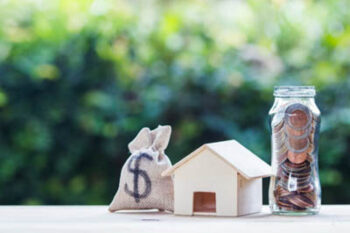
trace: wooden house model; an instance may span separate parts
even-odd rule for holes
[[[249,214],[259,212],[262,206],[262,178],[271,176],[272,172],[270,166],[235,140],[229,140],[220,142],[205,144],[197,149],[173,166],[163,172],[163,176],[173,176],[174,184],[174,214],[181,215],[204,215],[227,216],[236,216]]]

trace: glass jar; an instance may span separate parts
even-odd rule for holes
[[[273,174],[270,181],[269,196],[269,202],[271,210],[273,214],[291,215],[306,215],[318,213],[321,202],[321,190],[318,171],[318,146],[320,123],[320,112],[316,104],[314,99],[316,92],[314,86],[280,86],[275,88],[274,93],[275,101],[269,113],[271,121],[272,159],[271,159]]]

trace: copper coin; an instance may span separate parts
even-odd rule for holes
[[[314,144],[312,143],[310,143],[309,148],[306,150],[308,154],[311,154],[314,150]]]
[[[310,177],[311,173],[311,169],[307,170],[304,170],[300,172],[293,172],[282,170],[282,172],[280,176],[281,177],[285,179],[293,178],[294,180],[297,179],[301,181],[303,181]]]
[[[291,161],[293,163],[299,164],[304,162],[307,159],[308,155],[306,152],[300,153],[295,153],[291,151],[288,151],[287,156],[290,162]]]
[[[275,147],[277,148],[281,148],[281,147],[285,146],[286,135],[285,134],[282,129],[280,132],[276,133],[273,134],[272,137],[273,142]]]
[[[291,163],[288,158],[281,166],[281,167],[285,172],[289,174],[290,173],[294,175],[295,174],[300,176],[302,174],[306,173],[310,173],[311,171],[311,167],[308,162],[308,164],[304,163],[309,161],[306,161],[302,163],[299,164]],[[295,166],[297,165],[302,165],[300,166]]]
[[[293,208],[292,204],[283,199],[282,200],[278,199],[276,204],[281,208],[284,209],[288,210],[292,210]]]
[[[309,168],[302,171],[298,172],[293,172],[285,171],[283,168],[282,171],[281,176],[288,177],[298,178],[298,179],[302,180],[307,178],[310,177],[311,169],[312,168]]]
[[[279,207],[282,209],[286,211],[294,211],[295,212],[300,211],[304,211],[307,209],[305,208],[300,208],[293,205],[290,207]]]
[[[309,208],[314,206],[314,202],[307,197],[303,195],[295,195],[292,197],[288,198],[288,201],[292,204],[299,207],[300,208]]]
[[[309,136],[312,129],[313,128],[309,127],[303,130],[297,130],[292,128],[288,125],[287,125],[283,128],[285,128],[285,132],[288,136],[289,137],[295,138],[296,139],[300,139],[305,138]]]
[[[310,193],[314,191],[314,189],[312,184],[309,184],[308,186],[302,189],[298,190],[298,192],[303,193]]]
[[[304,196],[308,198],[315,203],[316,203],[317,197],[316,193],[313,191],[312,192],[304,193],[302,193]]]
[[[273,128],[273,132],[276,133],[280,131],[282,130],[280,129],[282,129],[284,125],[284,121],[282,119],[281,122],[275,126]]]
[[[276,198],[276,203],[279,207],[279,208],[287,210],[305,210],[304,206],[308,205],[303,202],[304,201],[306,201],[304,202],[309,203],[308,201],[303,199],[303,197],[298,197],[299,193],[294,191],[290,192],[278,185],[275,190],[274,192],[275,200]]]
[[[309,152],[308,154],[307,161],[311,163],[313,162],[313,157]]]
[[[299,103],[295,103],[287,107],[286,112],[285,110],[287,124],[292,128],[298,130],[302,130],[307,128],[311,124],[312,118],[311,112],[308,107],[304,105]]]
[[[298,183],[293,184],[293,186],[290,186],[288,182],[289,181],[285,181],[281,182],[281,186],[285,189],[291,192],[295,191],[299,192],[299,190],[303,190],[309,186],[310,182],[309,180],[307,181],[306,181],[302,183],[296,182]]]
[[[277,205],[281,208],[286,209],[292,209],[293,207],[293,205],[287,200],[283,198],[280,199],[280,197],[277,201]]]
[[[272,134],[274,138],[278,140],[282,138],[282,139],[285,138],[285,134],[284,130],[281,129],[281,130],[274,132],[272,133],[274,134]]]
[[[287,158],[287,153],[289,152],[284,152],[286,153],[278,154],[277,160],[279,165],[280,164],[283,163]]]
[[[300,128],[304,126],[308,123],[308,117],[309,117],[304,111],[300,110],[295,110],[289,114],[289,121],[293,127]]]
[[[276,154],[281,155],[283,155],[287,156],[288,148],[283,144],[281,145],[275,145]]]
[[[295,153],[300,153],[306,151],[309,147],[309,139],[307,138],[302,139],[298,139],[288,138],[287,142],[286,140],[286,145],[288,149],[289,150]]]
[[[290,196],[288,195],[294,194],[284,189],[279,185],[278,186],[276,190],[275,196],[281,197],[286,196]]]
[[[287,159],[282,165],[282,169],[283,167],[286,171],[291,172],[296,172],[301,171],[305,169],[309,168],[310,164],[307,160],[302,163],[298,164],[293,163],[291,162]]]
[[[295,210],[305,210],[306,208],[300,205],[301,206],[297,205],[300,203],[295,200],[293,200],[293,197],[289,196],[287,197],[281,197],[278,199],[278,203],[279,207],[284,208],[282,209]],[[292,199],[293,201],[294,203],[292,203]],[[294,204],[295,202],[297,204]]]

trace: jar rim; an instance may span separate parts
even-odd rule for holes
[[[292,85],[288,86],[275,86],[274,89],[274,96],[277,97],[315,97],[316,93],[315,87],[313,86],[295,86]]]

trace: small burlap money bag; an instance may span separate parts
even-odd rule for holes
[[[109,211],[113,212],[118,210],[133,209],[146,209],[173,210],[173,182],[171,177],[162,177],[161,173],[168,168],[171,167],[171,163],[168,157],[164,154],[164,150],[167,148],[171,133],[171,126],[159,126],[152,131],[148,128],[143,128],[132,142],[129,143],[128,147],[131,155],[122,168],[118,190],[109,207]]]

